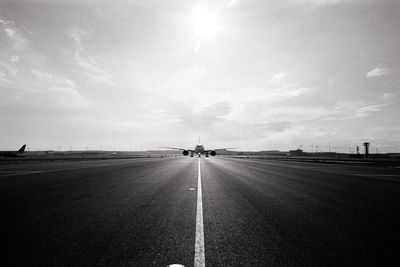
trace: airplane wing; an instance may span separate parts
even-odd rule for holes
[[[186,151],[184,150],[191,152],[196,152],[194,150],[190,149],[181,148],[171,147],[159,147],[161,148],[165,148],[170,149],[177,150]]]
[[[205,150],[205,152],[218,151],[223,150],[234,149],[238,149],[238,147],[233,147],[229,148],[221,148],[213,149]]]

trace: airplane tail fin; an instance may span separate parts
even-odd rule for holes
[[[19,150],[18,152],[23,153],[25,151],[26,145],[25,143]]]

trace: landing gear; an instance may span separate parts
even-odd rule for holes
[[[190,157],[193,157],[193,152],[191,152]]]
[[[208,153],[204,154],[207,156],[205,157],[208,157]]]

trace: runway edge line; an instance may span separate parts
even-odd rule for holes
[[[196,232],[195,249],[195,253],[194,266],[197,267],[205,267],[205,260],[204,237],[203,215],[202,200],[202,195],[201,176],[200,161],[200,157],[198,160],[198,172],[197,201],[196,224]]]

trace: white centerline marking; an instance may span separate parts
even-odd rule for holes
[[[197,267],[205,267],[205,260],[204,237],[203,217],[202,200],[202,196],[201,175],[200,162],[200,158],[198,158],[198,172],[197,201],[196,224],[196,232],[195,249],[195,253],[194,266]]]

